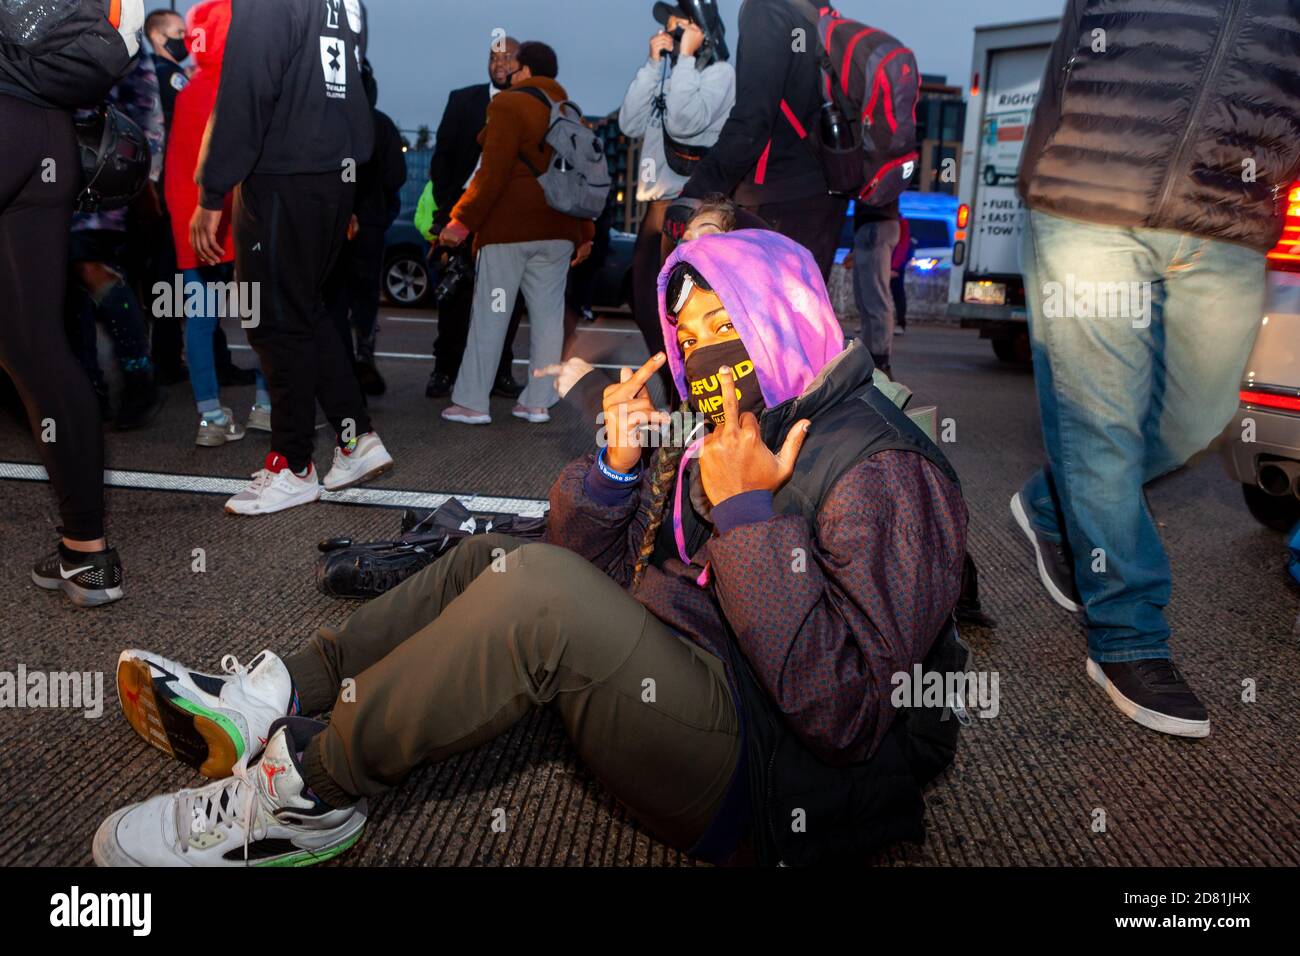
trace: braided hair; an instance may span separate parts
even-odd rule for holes
[[[648,521],[637,553],[632,582],[633,590],[640,583],[655,549],[657,536],[670,509],[669,496],[673,489],[681,460],[689,443],[684,441],[662,445],[653,460],[650,482],[650,494],[646,506]],[[674,267],[665,288],[665,311],[669,322],[676,325],[676,316],[695,287],[708,292],[713,290],[708,281],[693,265],[680,260]],[[688,420],[689,405],[684,401],[679,407],[678,414],[683,420]]]

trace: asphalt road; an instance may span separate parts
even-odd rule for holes
[[[1150,733],[1121,717],[1085,675],[1083,629],[1040,592],[1027,549],[1006,512],[1008,498],[1041,455],[1030,373],[1000,364],[972,332],[916,326],[897,342],[895,374],[956,426],[955,440],[945,447],[964,481],[985,606],[998,626],[964,630],[977,669],[999,677],[999,713],[965,728],[957,763],[928,794],[929,840],[884,853],[879,864],[1173,865],[1177,864],[1300,864],[1300,719],[1297,714],[1300,594],[1284,580],[1282,537],[1255,524],[1213,454],[1151,488],[1150,500],[1171,556],[1175,584],[1170,609],[1175,656],[1211,711],[1213,734],[1197,742]],[[398,512],[375,503],[476,496],[525,511],[544,497],[555,470],[592,444],[592,423],[566,410],[542,427],[516,421],[500,400],[490,429],[444,424],[423,391],[434,324],[430,312],[388,313],[383,320],[381,367],[391,387],[371,408],[398,467],[351,503],[323,503],[252,521],[223,515],[221,495],[259,466],[268,444],[262,433],[214,451],[193,445],[195,418],[187,386],[175,386],[156,424],[141,433],[109,434],[110,534],[126,561],[128,597],[111,608],[83,613],[29,584],[28,565],[55,541],[57,516],[48,485],[32,480],[36,449],[21,420],[0,412],[0,601],[9,611],[0,638],[0,671],[82,671],[103,676],[104,713],[92,718],[72,709],[0,709],[0,864],[85,864],[98,821],[124,803],[199,782],[197,776],[140,743],[117,712],[112,673],[120,649],[142,645],[213,671],[226,652],[248,661],[265,646],[284,654],[301,647],[315,627],[342,619],[350,606],[318,595],[313,586],[314,541],[326,536],[389,537],[397,532]],[[363,843],[332,865],[393,864],[691,865],[692,861],[646,837],[575,761],[557,721],[540,711],[488,746],[415,773],[406,786],[374,802]],[[644,357],[644,346],[627,320],[604,319],[577,332],[574,349],[593,362],[615,365]],[[227,392],[241,417],[252,396],[248,389]],[[492,832],[494,809],[506,809],[507,830]],[[194,548],[204,549],[206,572],[193,571]],[[328,443],[322,431],[317,465],[327,466]],[[526,356],[526,327],[517,354]]]

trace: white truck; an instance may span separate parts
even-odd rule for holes
[[[1020,155],[1051,47],[1059,29],[1059,17],[975,28],[971,80],[961,158],[958,216],[950,276],[948,314],[960,319],[962,327],[979,329],[981,337],[991,340],[996,355],[1004,361],[1029,361],[1029,351],[1023,278],[1020,271],[1019,250],[1025,209],[1015,189]]]

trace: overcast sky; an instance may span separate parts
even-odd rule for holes
[[[597,116],[617,109],[633,73],[646,57],[649,37],[658,28],[651,15],[654,0],[367,0],[371,28],[370,55],[380,86],[380,107],[406,130],[426,123],[435,129],[450,89],[486,81],[487,56],[493,29],[501,28],[522,40],[539,39],[556,48],[560,64],[559,80],[586,113]],[[974,26],[1061,15],[1063,0],[844,0],[836,5],[842,14],[889,31],[915,50],[922,72],[947,75],[951,83],[967,86]],[[741,0],[719,0],[733,56],[736,48],[736,22]],[[194,4],[181,0],[176,5],[181,11]]]

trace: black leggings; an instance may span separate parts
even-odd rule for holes
[[[85,373],[74,357],[65,334],[64,311],[70,220],[80,177],[78,155],[70,113],[46,109],[0,93],[0,127],[4,132],[4,147],[0,151],[0,366],[11,376],[24,403],[41,458],[58,497],[65,537],[86,542],[103,536],[103,484],[104,454],[99,405]]]

